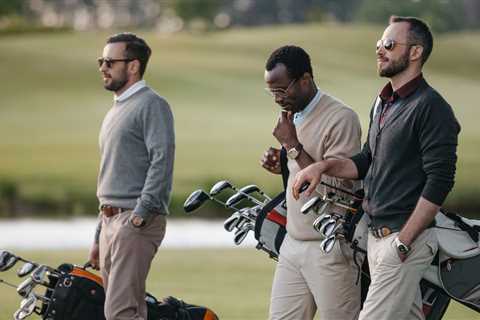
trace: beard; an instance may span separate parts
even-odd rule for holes
[[[381,77],[385,77],[390,78],[407,69],[409,65],[410,61],[409,60],[408,51],[406,51],[404,55],[403,55],[397,60],[390,60],[391,64],[387,66],[383,69],[379,68],[378,73]]]
[[[115,79],[111,78],[111,82],[109,83],[105,83],[104,86],[105,89],[111,91],[116,92],[123,88],[127,82],[128,81],[126,72],[124,72],[119,78]]]

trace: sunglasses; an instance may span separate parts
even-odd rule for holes
[[[273,97],[284,98],[288,97],[289,91],[293,85],[298,79],[293,79],[285,89],[281,88],[269,89],[271,88],[265,88],[266,92]]]
[[[376,50],[378,51],[382,46],[385,50],[389,51],[392,51],[398,45],[412,46],[417,44],[400,43],[395,41],[396,40],[388,39],[381,39],[377,41],[376,46]]]
[[[107,68],[112,68],[113,64],[117,62],[130,62],[136,59],[119,59],[103,58],[101,57],[97,59],[97,61],[100,68],[105,62]]]

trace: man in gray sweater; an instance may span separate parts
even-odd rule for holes
[[[89,260],[93,267],[101,270],[104,286],[106,291],[105,314],[107,320],[134,319],[147,319],[147,309],[145,301],[145,283],[152,260],[165,235],[166,219],[171,188],[175,146],[174,139],[173,117],[168,102],[147,86],[142,78],[150,55],[151,50],[144,40],[131,33],[120,33],[109,38],[103,52],[103,56],[98,59],[99,69],[102,75],[105,89],[115,92],[113,106],[106,115],[102,125],[99,138],[101,157],[98,180],[97,194],[100,204],[99,223],[90,253]]]

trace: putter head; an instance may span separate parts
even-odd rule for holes
[[[49,281],[48,277],[50,269],[47,265],[41,265],[35,269],[32,273],[30,278],[31,278],[34,283],[37,284],[48,286],[49,282]]]
[[[20,303],[20,308],[15,312],[14,317],[15,320],[22,320],[26,318],[31,315],[35,311],[37,302],[38,301],[37,297],[33,294],[30,294],[29,296],[22,300],[21,305]]]
[[[320,243],[321,249],[323,252],[327,254],[331,252],[334,247],[336,240],[336,239],[335,235],[331,235],[325,239]]]
[[[18,285],[17,289],[17,293],[21,296],[25,298],[28,298],[37,284],[33,282],[32,278],[30,277],[28,278],[20,284]]]
[[[225,180],[221,180],[223,181],[219,181],[213,185],[209,193],[213,196],[218,194],[222,191],[229,188],[233,188],[232,184],[229,181]]]
[[[248,194],[261,191],[260,190],[259,187],[255,185],[248,185],[243,187],[238,191],[240,192]]]
[[[184,204],[184,212],[189,213],[197,209],[206,201],[210,199],[210,196],[204,191],[200,189],[195,191],[186,199],[186,200]]]
[[[225,220],[224,225],[225,230],[231,233],[237,224],[240,218],[240,216],[236,213],[235,213]]]
[[[17,276],[21,278],[25,277],[26,276],[31,273],[34,269],[38,267],[38,265],[34,263],[30,262],[25,262],[22,267],[17,270]]]
[[[228,207],[233,206],[241,201],[246,198],[246,195],[241,193],[236,193],[233,195],[228,199],[227,200],[225,204]]]
[[[301,211],[302,214],[306,214],[313,210],[322,202],[322,198],[319,196],[315,196],[309,200],[302,206]]]

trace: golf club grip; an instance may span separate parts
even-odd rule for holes
[[[322,181],[319,183],[321,184],[332,189],[342,192],[351,196],[356,199],[361,200],[364,198],[362,197],[358,197],[360,196],[356,194],[349,191],[332,185]]]
[[[299,193],[303,193],[310,185],[310,183],[308,182],[306,182],[300,187],[299,192]]]

